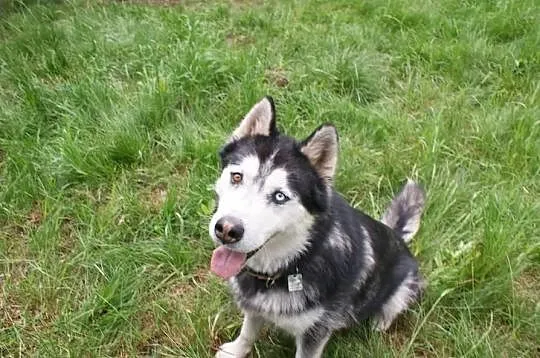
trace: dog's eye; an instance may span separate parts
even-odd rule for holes
[[[275,191],[272,196],[272,200],[277,204],[283,204],[289,200],[291,199],[281,191]]]
[[[231,175],[231,183],[234,184],[240,184],[242,182],[243,178],[243,174],[238,172],[232,172]]]

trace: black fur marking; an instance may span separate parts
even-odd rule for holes
[[[279,134],[276,124],[276,115],[275,104],[273,98],[270,96],[266,96],[266,101],[267,99],[270,104],[271,108],[272,117],[269,130],[270,136],[275,136]]]
[[[333,128],[335,132],[336,138],[339,144],[339,136],[335,127],[332,123],[327,122],[325,123],[324,123],[315,129],[307,138],[302,141],[301,142],[301,146],[305,146],[321,129],[325,127],[329,127]]]
[[[320,349],[321,345],[325,346],[324,345],[331,334],[331,330],[323,324],[316,324],[307,330],[302,336],[298,343],[300,346],[296,349],[301,351],[305,357],[311,357],[315,356],[316,352]]]

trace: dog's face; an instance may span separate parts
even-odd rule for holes
[[[313,223],[314,216],[326,210],[330,185],[335,170],[337,158],[337,135],[334,127],[329,125],[322,126],[303,142],[279,134],[276,128],[274,104],[268,96],[255,105],[242,121],[221,151],[222,172],[215,185],[215,191],[217,195],[217,207],[209,225],[210,235],[217,244],[222,245],[233,251],[248,254],[260,250],[263,256],[289,255],[292,250],[300,250],[307,232]]]

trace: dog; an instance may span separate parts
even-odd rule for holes
[[[409,180],[391,203],[380,222],[353,208],[332,187],[338,157],[338,136],[335,126],[323,124],[302,142],[278,132],[275,107],[272,97],[266,97],[252,107],[220,151],[222,172],[215,185],[216,207],[209,224],[209,234],[217,245],[212,255],[211,270],[228,281],[235,301],[245,316],[239,336],[233,341],[222,345],[214,357],[246,357],[251,351],[260,330],[267,321],[294,335],[296,345],[296,358],[316,358],[322,356],[325,346],[334,331],[353,326],[360,322],[370,322],[376,330],[385,331],[398,315],[419,299],[425,285],[416,260],[406,245],[418,231],[425,202],[425,193],[419,185]]]

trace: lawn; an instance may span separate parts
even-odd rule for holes
[[[368,332],[360,328],[335,335],[327,349],[325,357],[539,357],[540,349],[540,7],[537,1],[384,0],[362,1],[132,1],[1,1],[0,9],[0,356],[82,357],[129,356],[211,357],[214,347],[235,337],[242,321],[222,281],[208,272],[212,245],[206,227],[213,208],[212,184],[218,172],[217,149],[250,107],[266,93],[276,99],[279,125],[284,132],[303,138],[322,122],[334,122],[340,134],[341,152],[336,187],[355,206],[377,217],[407,177],[417,178],[428,191],[428,204],[419,234],[411,244],[429,284],[423,302],[401,317],[387,333]],[[255,346],[254,357],[293,357],[293,339],[269,327]]]

